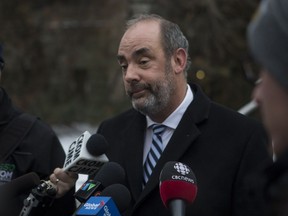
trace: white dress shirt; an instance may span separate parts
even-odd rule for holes
[[[162,148],[163,152],[179,123],[184,113],[189,105],[193,100],[193,93],[189,85],[187,85],[187,89],[185,97],[181,104],[177,107],[177,109],[166,118],[161,124],[165,125],[167,127],[163,133],[161,137],[162,137],[163,149]],[[152,127],[150,127],[154,124],[160,124],[153,121],[147,116],[146,115],[147,124],[143,154],[143,165],[145,161],[152,144]]]

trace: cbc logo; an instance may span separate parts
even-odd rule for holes
[[[186,175],[190,173],[190,169],[184,164],[179,162],[174,165],[174,169],[179,173],[183,175]]]

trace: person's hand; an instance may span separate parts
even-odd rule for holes
[[[53,174],[50,175],[50,181],[54,184],[55,184],[57,188],[57,192],[56,197],[57,198],[64,196],[75,184],[78,178],[78,175],[74,173],[66,172],[62,169],[60,168],[56,168],[53,173]]]

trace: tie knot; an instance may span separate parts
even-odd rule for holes
[[[153,133],[157,135],[161,135],[166,128],[166,127],[167,126],[163,125],[154,124],[152,127]]]

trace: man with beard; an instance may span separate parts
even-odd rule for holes
[[[127,22],[127,28],[120,42],[118,53],[118,60],[122,70],[124,86],[127,93],[131,100],[133,108],[117,116],[102,122],[97,132],[105,137],[110,145],[106,154],[111,161],[117,161],[126,171],[126,185],[130,190],[132,197],[131,204],[124,215],[146,216],[156,215],[167,216],[171,213],[163,205],[159,192],[159,175],[165,163],[169,161],[179,161],[191,167],[196,176],[198,184],[198,192],[195,202],[186,208],[187,215],[208,216],[232,216],[247,214],[243,192],[243,181],[250,174],[258,170],[260,165],[265,166],[271,163],[271,158],[268,153],[269,142],[261,125],[255,121],[238,113],[213,102],[204,94],[200,87],[194,84],[188,84],[186,77],[190,63],[188,55],[188,41],[177,25],[156,15],[141,15]],[[58,190],[58,195],[64,194],[73,181],[59,168],[50,176],[51,182],[60,179],[62,183]],[[63,182],[67,182],[64,188]]]

